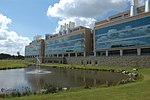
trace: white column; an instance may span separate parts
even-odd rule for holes
[[[57,57],[59,57],[59,54],[57,54]]]
[[[70,57],[70,53],[68,53],[68,57]]]
[[[84,58],[86,56],[86,52],[84,52]]]
[[[77,57],[77,53],[75,53],[75,57]]]
[[[96,58],[96,51],[94,51],[94,55]]]
[[[141,48],[138,48],[137,51],[137,55],[141,55]]]
[[[62,54],[62,57],[64,57],[64,54]]]
[[[106,56],[108,56],[108,50],[106,50]]]
[[[123,50],[120,50],[120,56],[123,56]]]

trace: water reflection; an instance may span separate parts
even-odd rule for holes
[[[94,86],[106,84],[111,84],[116,83],[121,80],[124,79],[128,78],[129,77],[118,73],[114,73],[103,71],[84,70],[74,69],[53,68],[42,69],[45,70],[51,71],[51,73],[45,74],[27,74],[26,72],[34,70],[35,69],[31,67],[31,68],[22,69],[18,69],[6,70],[0,71],[0,88],[14,88],[21,89],[22,86],[26,86],[30,87],[33,91],[40,91],[43,87],[45,83],[49,83],[55,86],[64,87],[78,87],[87,85],[90,86]]]
[[[25,77],[24,76],[26,75],[24,69],[13,69],[11,70],[1,70],[0,73],[0,88],[11,89],[12,88],[19,89],[23,86],[29,86],[28,82],[27,82]]]

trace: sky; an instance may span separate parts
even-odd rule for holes
[[[46,33],[47,34],[53,34],[58,32],[61,24],[62,25],[70,21],[75,22],[77,26],[81,25],[82,26],[93,28],[95,21],[99,21],[108,17],[108,16],[116,14],[130,9],[130,0],[0,0],[0,53],[5,53],[9,54],[16,55],[18,51],[19,51],[21,55],[24,55],[24,50],[26,45],[27,45],[32,41],[34,36],[39,35],[41,35],[43,39],[44,38]],[[139,0],[139,4],[143,4],[144,0]]]

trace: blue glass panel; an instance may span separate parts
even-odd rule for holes
[[[40,55],[41,48],[41,44],[36,44],[35,42],[33,46],[33,44],[25,47],[25,56],[38,55]]]
[[[145,17],[143,18],[142,18],[130,21],[118,24],[106,27],[102,28],[96,29],[96,36],[102,34],[106,34],[104,33],[110,32],[108,31],[114,29],[118,31],[121,30],[126,29],[126,27],[130,27],[133,28],[141,26],[148,25],[150,24],[150,17]]]
[[[144,26],[140,27],[132,29],[120,31],[114,32],[110,32],[106,34],[101,35],[96,37],[96,43],[101,42],[111,41],[114,40],[123,39],[135,37],[141,36],[150,35],[150,26]]]
[[[100,43],[96,44],[96,50],[105,49],[115,48],[122,47],[129,47],[133,46],[131,47],[136,46],[150,46],[150,35],[149,37],[145,37],[132,39],[124,40],[120,41],[110,42]]]
[[[96,49],[98,50],[103,49],[107,49],[119,47],[123,47],[136,46],[150,46],[150,25],[148,26],[144,26],[132,29],[120,31],[112,33],[111,32],[106,34],[101,35],[96,37]]]
[[[45,51],[46,54],[52,53],[56,53],[69,52],[83,52],[84,50],[84,33],[79,33],[81,34],[77,34],[66,37],[61,38],[54,40],[50,40],[45,43],[46,48]]]

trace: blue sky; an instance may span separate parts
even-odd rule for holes
[[[79,25],[88,27],[93,28],[95,21],[98,21],[107,18],[108,16],[122,12],[126,10],[129,10],[130,6],[130,0],[0,0],[0,53],[4,53],[15,54],[18,50],[23,56],[24,54],[24,50],[25,46],[29,44],[33,39],[34,36],[38,35],[42,35],[43,39],[45,36],[45,34],[53,34],[58,32],[61,24],[62,25],[70,21],[75,22],[77,27]],[[139,0],[140,2],[142,1],[143,2],[145,0]]]
[[[57,0],[0,0],[0,13],[1,13],[6,16],[9,17],[12,21],[11,25],[9,25],[9,29],[14,31],[18,33],[20,35],[28,37],[32,40],[32,37],[36,35],[36,34],[40,34],[43,35],[47,33],[51,33],[55,31],[55,26],[58,24],[56,23],[57,19],[55,18],[49,18],[46,13],[49,6],[54,4],[55,3],[59,1]]]

